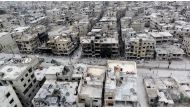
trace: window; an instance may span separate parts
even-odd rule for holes
[[[25,74],[25,77],[29,76],[28,75],[28,74],[29,73]]]
[[[10,95],[10,94],[9,91],[6,95],[7,99]]]
[[[26,83],[22,86],[26,87]]]
[[[98,102],[98,100],[93,100],[94,102]]]
[[[21,78],[21,82],[25,79]]]
[[[112,99],[112,97],[108,97],[108,99]]]
[[[16,105],[13,107],[17,107],[17,105]]]
[[[11,101],[8,103],[12,104],[14,101],[12,98]]]
[[[30,79],[28,79],[28,82],[30,82]]]
[[[11,82],[10,80],[10,84],[13,84],[12,80]]]
[[[34,74],[32,74],[31,77],[32,79],[34,76]]]
[[[81,99],[81,102],[84,102],[85,100],[86,99]]]
[[[31,95],[30,93],[28,97],[31,97]]]
[[[13,87],[14,90],[17,90],[15,89],[17,88]]]
[[[113,103],[108,103],[108,106],[113,106]]]
[[[34,84],[36,81],[36,79],[34,79]]]
[[[32,68],[31,68],[27,71],[29,71],[30,74],[32,72]]]

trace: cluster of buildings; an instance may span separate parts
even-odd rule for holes
[[[138,79],[137,74],[137,68],[135,60],[166,60],[171,62],[172,59],[183,59],[184,55],[190,56],[190,23],[190,10],[188,6],[188,2],[162,2],[158,1],[152,2],[127,2],[121,1],[103,2],[81,2],[77,1],[69,2],[26,2],[0,2],[0,88],[1,94],[0,107],[6,106],[17,107],[28,107],[32,106],[37,107],[101,107],[116,106],[114,107],[130,106],[135,107],[140,105],[137,88]],[[184,76],[183,78],[170,76],[171,77],[144,77],[143,80],[149,106],[177,106],[181,103],[189,103],[190,99],[190,80],[189,76]],[[90,65],[79,63],[62,63],[52,59],[51,62],[46,62],[46,58],[43,59],[32,54],[41,54],[70,56],[80,47],[79,51],[82,57],[104,58],[108,58],[106,65]],[[126,61],[110,60],[121,58],[131,61]]]
[[[144,84],[146,92],[148,104],[151,106],[167,107],[176,106],[180,103],[189,103],[189,91],[188,93],[189,88],[188,83],[189,85],[189,77],[174,77],[170,76],[172,77],[145,77],[144,80]]]
[[[17,55],[14,56],[6,54],[1,56],[2,59],[0,69],[0,89],[2,92],[0,95],[3,98],[0,103],[1,106],[14,106],[16,107],[27,106],[44,107],[49,106],[76,107],[91,107],[114,106],[138,106],[137,87],[137,74],[136,63],[132,61],[126,61],[108,60],[107,65],[103,66],[95,65],[97,66],[88,65],[84,64],[58,65],[52,63],[49,65],[45,65],[45,62],[40,58],[31,55],[27,56],[23,56]]]
[[[34,3],[38,6],[34,7],[27,4],[26,6],[24,1],[21,6],[17,6],[17,2],[4,13],[5,14],[0,15],[0,48],[1,52],[12,53],[24,53],[31,54],[35,53],[60,55],[69,56],[80,46],[81,46],[82,57],[94,57],[111,58],[124,57],[131,60],[150,60],[155,59],[159,60],[180,59],[185,55],[189,55],[189,38],[188,7],[183,6],[184,2],[61,2],[58,4],[50,2],[41,4],[44,6]],[[161,48],[163,43],[170,47],[173,50]],[[8,2],[3,2],[3,4],[11,5]],[[181,52],[175,52],[175,50],[179,50]],[[4,5],[1,10],[5,9]],[[161,55],[159,51],[162,51]]]

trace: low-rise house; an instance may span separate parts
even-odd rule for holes
[[[35,107],[75,107],[78,105],[76,104],[77,98],[77,91],[78,83],[76,82],[64,82],[53,80],[46,80],[44,84],[40,89],[33,99],[32,102]]]
[[[138,106],[137,87],[137,74],[136,63],[132,61],[124,61],[108,60],[107,63],[108,71],[106,74],[105,86],[104,99],[104,106],[117,106],[115,107],[122,106],[120,107],[127,106]]]
[[[101,66],[89,66],[88,65],[86,73],[85,71],[83,78],[85,78],[81,80],[79,85],[78,92],[78,106],[97,107],[101,107],[103,104],[102,105],[103,88],[103,84],[105,76],[106,68],[107,67]]]

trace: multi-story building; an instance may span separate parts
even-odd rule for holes
[[[67,82],[52,80],[46,80],[44,84],[40,89],[33,99],[32,102],[35,107],[49,107],[47,106],[54,107],[76,107],[77,105],[77,93],[78,83],[76,82]]]
[[[47,46],[52,49],[53,54],[60,55],[64,55],[68,56],[75,50],[76,46],[76,45],[73,41],[71,37],[57,36],[53,37],[51,37],[47,43]]]
[[[96,37],[91,36],[91,38],[84,38],[86,37],[81,38],[82,51],[82,55],[86,57],[111,57],[113,58],[119,56],[120,52],[119,54],[119,42],[117,38],[113,38],[107,37],[99,39],[99,38],[95,36]]]
[[[3,66],[1,66],[0,71],[0,80],[1,84],[6,85],[6,84],[10,84],[12,86],[18,97],[23,106],[32,106],[31,101],[32,99],[35,95],[41,86],[39,81],[37,81],[35,75],[34,76],[34,71],[37,67],[39,64],[39,60],[37,57],[33,56],[29,56],[27,57],[23,57],[11,58],[9,61],[5,62]]]
[[[108,60],[107,63],[108,70],[106,73],[105,87],[104,98],[104,106],[136,106],[138,105],[137,88],[137,74],[136,63],[132,61],[122,61],[112,60]]]
[[[183,40],[182,45],[185,52],[187,56],[190,56],[190,37],[184,37]]]
[[[156,43],[154,39],[151,37],[150,37],[146,34],[138,34],[137,37],[128,39],[126,37],[125,42],[125,48],[126,58],[129,59],[153,59],[154,57],[154,52]]]
[[[39,45],[40,44],[39,39],[37,35],[38,34],[22,34],[22,35],[16,38],[16,42],[20,52],[23,53],[34,53],[37,49]]]
[[[22,107],[22,103],[21,105],[20,101],[17,96],[14,90],[11,85],[7,85],[5,86],[0,86],[0,93],[1,91],[0,96],[1,98],[0,103],[0,107]]]
[[[156,59],[160,60],[164,60],[177,59],[182,59],[184,54],[185,54],[183,49],[180,48],[174,45],[171,45],[166,44],[162,45],[156,46],[155,51],[156,55]]]
[[[88,65],[86,73],[85,71],[84,74],[83,78],[85,79],[81,79],[78,89],[78,106],[96,107],[101,107],[102,105],[103,88],[103,84],[105,76],[106,68],[105,66],[89,66]]]
[[[140,21],[134,21],[131,25],[131,26],[134,30],[135,31],[139,33],[143,32],[144,28],[144,23]]]
[[[12,38],[10,34],[7,32],[0,32],[0,52],[13,53],[13,51],[16,51],[14,49],[18,48],[17,47],[15,42]]]
[[[155,39],[157,45],[159,45],[165,43],[171,43],[173,40],[173,35],[168,32],[150,32],[149,35]]]
[[[125,39],[128,39],[136,37],[137,34],[136,31],[133,30],[133,28],[121,28],[121,31],[122,41],[125,41]]]
[[[130,28],[130,27],[132,23],[132,18],[130,17],[125,17],[121,18],[121,28]]]

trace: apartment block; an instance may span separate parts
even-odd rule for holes
[[[185,54],[184,50],[174,45],[163,44],[163,45],[156,46],[155,50],[156,54],[156,59],[160,60],[164,60],[177,59],[182,59],[184,54]]]
[[[173,40],[173,35],[168,32],[152,32],[148,33],[148,34],[155,39],[157,45],[165,43],[171,43]]]
[[[38,36],[35,34],[22,34],[22,35],[16,38],[16,42],[20,52],[23,53],[34,53],[37,49],[37,48],[39,45],[40,44]]]
[[[9,84],[12,86],[18,97],[23,106],[32,106],[32,105],[31,101],[41,86],[40,87],[40,82],[36,80],[36,78],[34,74],[34,70],[36,69],[39,64],[39,61],[37,57],[33,56],[29,56],[27,57],[21,57],[13,58],[6,62],[5,62],[3,66],[1,66],[0,71],[0,78],[1,84],[5,84],[3,85]]]
[[[86,57],[111,57],[113,58],[119,56],[119,42],[117,38],[105,38],[97,39],[99,38],[95,36],[95,37],[92,36],[91,38],[87,38],[83,37],[80,41],[81,41],[82,51],[82,55]]]
[[[1,91],[0,96],[1,98],[0,103],[0,107],[22,107],[22,103],[21,105],[20,101],[17,96],[14,90],[11,85],[7,85],[5,86],[0,86],[0,93]]]
[[[16,44],[12,37],[11,37],[10,33],[6,32],[0,32],[0,52],[11,53],[13,52],[15,48],[17,48]]]
[[[52,49],[53,54],[59,55],[63,55],[68,56],[75,50],[76,46],[73,41],[72,38],[68,37],[65,37],[61,35],[57,36],[51,37],[47,43],[47,46]]]
[[[185,52],[187,56],[190,56],[190,37],[184,37],[183,40],[182,45]]]
[[[154,52],[156,43],[154,39],[151,37],[150,37],[146,34],[137,34],[137,37],[128,39],[126,37],[125,42],[125,48],[126,58],[129,59],[153,59],[154,57]]]

